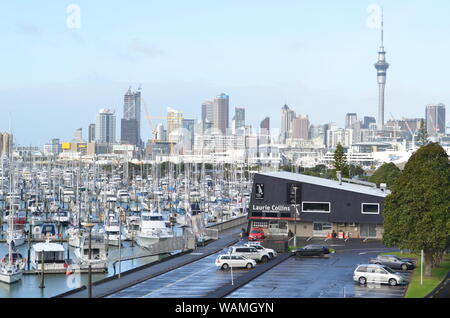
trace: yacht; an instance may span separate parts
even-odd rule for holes
[[[173,237],[173,234],[170,228],[168,228],[162,214],[158,212],[154,211],[152,212],[142,212],[141,219],[141,227],[136,237],[136,243],[142,247],[147,247],[158,242],[158,241],[166,239]]]
[[[82,238],[86,231],[82,228],[78,227],[71,227],[66,230],[66,235],[68,239],[68,244],[73,247],[80,247]]]
[[[93,269],[102,269],[107,272],[107,262],[106,241],[103,233],[95,232],[93,231],[91,234],[91,239],[89,239],[89,234],[85,233],[81,236],[80,243],[79,247],[75,249],[74,253],[77,259],[77,265],[82,269],[88,268],[89,263]],[[89,258],[89,241],[91,245],[91,258]]]
[[[75,194],[73,190],[71,189],[65,189],[62,191],[63,201],[64,203],[68,203],[74,200],[75,198]]]
[[[117,197],[118,201],[124,203],[128,203],[130,200],[130,195],[128,191],[123,189],[119,190],[118,189]]]
[[[58,224],[61,224],[62,226],[66,226],[69,224],[70,220],[70,214],[68,211],[62,210],[58,210],[60,211],[57,211],[52,220]]]
[[[108,217],[104,225],[104,236],[107,241],[107,244],[113,246],[119,246],[119,241],[121,242],[125,240],[125,236],[123,231],[122,230],[121,225],[114,212],[110,211],[108,215]]]
[[[14,240],[14,234],[11,219],[9,228],[7,241],[8,247],[8,253],[0,262],[0,281],[9,284],[11,284],[20,280],[21,280],[23,274],[23,270],[25,266],[25,263],[21,255],[15,251]]]
[[[51,243],[48,238],[47,241],[42,243],[37,243],[31,246],[31,252],[30,261],[32,269],[39,271],[42,269],[42,261],[43,259],[44,272],[65,272],[67,266],[68,260],[65,259],[65,249],[63,245],[58,243]]]

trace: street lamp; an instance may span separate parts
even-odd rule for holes
[[[94,224],[90,223],[84,223],[83,226],[89,230],[89,252],[88,271],[88,297],[91,298],[92,298],[92,268],[91,264],[92,252],[92,245],[91,247],[92,239],[92,229],[94,226]]]
[[[294,224],[294,246],[297,247],[297,215],[299,214],[298,210],[297,197],[297,193],[298,187],[296,186],[293,187],[295,194],[295,201],[294,208],[295,206]]]

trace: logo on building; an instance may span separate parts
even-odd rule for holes
[[[263,200],[264,198],[264,184],[260,183],[257,183],[256,186],[255,199],[259,200]]]

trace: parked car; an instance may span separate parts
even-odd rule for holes
[[[354,272],[353,276],[353,280],[357,282],[362,285],[369,283],[373,283],[388,284],[392,286],[395,286],[399,284],[403,284],[407,283],[407,279],[399,273],[395,272],[387,266],[375,264],[361,264],[363,265],[358,265]]]
[[[377,257],[369,260],[369,263],[374,264],[384,265],[389,267],[393,269],[400,269],[404,271],[412,269],[416,268],[415,267],[415,262],[413,259],[407,258],[401,258],[397,256],[393,255],[378,255]]]
[[[252,228],[249,234],[248,239],[249,241],[262,240],[266,237],[265,236],[263,229],[259,228]]]
[[[215,265],[218,267],[223,270],[226,270],[232,267],[233,268],[241,268],[239,267],[250,269],[254,268],[256,265],[256,261],[252,259],[249,259],[244,256],[240,255],[236,255],[225,254],[221,255],[220,255],[216,258]]]
[[[259,250],[254,247],[242,246],[234,246],[230,248],[230,254],[243,256],[250,259],[261,262],[265,263],[265,262],[269,261],[270,257],[268,253],[264,250]]]
[[[259,250],[262,250],[268,253],[268,254],[271,259],[277,257],[277,253],[275,250],[268,248],[264,248],[266,247],[262,246],[260,242],[250,242],[246,244],[243,246],[254,247]]]
[[[329,248],[325,246],[319,245],[308,245],[304,247],[296,249],[293,250],[292,253],[297,256],[322,256],[326,254],[330,254],[331,252]]]

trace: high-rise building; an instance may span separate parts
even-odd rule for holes
[[[300,115],[293,119],[292,126],[292,138],[295,139],[303,139],[305,140],[309,138],[309,120],[308,116],[304,116]]]
[[[154,133],[153,140],[157,142],[166,141],[167,139],[166,133],[167,133],[165,129],[164,130],[164,126],[162,123],[158,123],[154,131]]]
[[[432,136],[443,135],[446,133],[446,114],[445,105],[441,103],[442,104],[433,105],[431,104],[426,106],[426,110],[425,117],[428,136]]]
[[[378,60],[375,66],[377,73],[377,78],[379,91],[378,106],[378,120],[377,122],[378,130],[383,130],[384,126],[384,117],[385,95],[385,89],[387,69],[389,68],[389,64],[386,61],[386,53],[384,49],[384,20],[382,15],[381,24],[381,45],[378,54]]]
[[[56,156],[60,154],[62,151],[62,147],[60,141],[60,139],[55,138],[51,140],[50,143],[44,145],[43,147],[43,151],[44,155],[52,155]]]
[[[236,107],[235,110],[235,114],[234,118],[235,124],[234,128],[237,130],[237,129],[244,128],[245,126],[245,108]]]
[[[346,114],[345,123],[345,127],[346,129],[350,129],[354,123],[358,120],[357,118],[357,114],[355,113],[348,113]]]
[[[121,142],[124,143],[138,146],[142,145],[140,133],[141,119],[141,91],[131,92],[131,86],[124,96],[124,113],[123,117],[121,121]]]
[[[222,134],[226,134],[229,127],[229,96],[223,93],[219,95],[214,99],[213,110],[213,127],[219,130]]]
[[[351,129],[337,129],[333,130],[328,130],[327,133],[327,138],[328,142],[327,147],[330,148],[334,149],[336,148],[338,144],[340,144],[344,147],[347,148],[351,147],[351,146],[353,142],[353,130]]]
[[[194,132],[195,120],[193,119],[183,119],[182,122],[182,126],[185,134],[187,134],[188,135],[184,137],[189,141],[190,146],[189,150],[190,149],[191,151],[194,143]]]
[[[9,133],[3,132],[5,133],[0,133],[0,156],[8,156],[11,154],[13,145],[13,135]]]
[[[83,140],[82,129],[83,128],[78,128],[77,130],[76,128],[74,135],[74,139],[71,141],[74,143],[82,143],[86,141]]]
[[[88,130],[89,130],[88,133],[88,142],[90,143],[95,141],[95,126],[97,125],[93,124],[90,124]]]
[[[114,143],[116,140],[116,120],[115,111],[110,109],[101,109],[98,114],[96,119],[95,134],[95,141],[101,143]]]
[[[370,128],[370,124],[375,123],[376,123],[376,119],[374,117],[364,116],[362,128],[364,129],[368,129]]]
[[[267,117],[265,119],[261,121],[260,126],[260,133],[259,144],[263,145],[264,144],[269,144],[270,142],[270,119],[271,118]]]
[[[293,120],[296,116],[296,113],[292,110],[286,104],[282,107],[281,112],[281,120],[280,139],[281,143],[285,143],[287,138],[291,138],[292,136],[292,124]]]
[[[211,101],[207,100],[202,103],[202,120],[203,122],[208,121],[212,123],[213,121],[213,104],[215,104]]]
[[[167,137],[169,142],[178,142],[181,134],[182,123],[183,117],[182,113],[168,106],[167,111]]]

